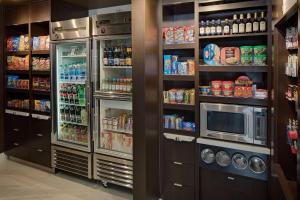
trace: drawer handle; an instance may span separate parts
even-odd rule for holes
[[[19,146],[19,143],[13,143],[14,146]]]
[[[180,162],[176,162],[176,161],[172,163],[175,165],[183,165],[185,163]]]
[[[13,131],[18,132],[21,130],[17,128],[16,128],[14,129],[13,130]]]
[[[182,188],[183,186],[184,185],[177,183],[172,184],[176,187],[178,187]]]
[[[35,134],[39,137],[43,137],[43,134]]]
[[[41,149],[37,149],[37,152],[43,152],[43,150]]]
[[[231,176],[227,177],[228,180],[233,181],[236,179],[233,177],[229,177]]]

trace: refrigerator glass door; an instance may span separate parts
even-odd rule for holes
[[[95,150],[96,152],[121,158],[128,159],[132,160],[132,148],[133,144],[132,129],[133,122],[132,113],[132,103],[128,101],[112,100],[111,99],[95,98],[95,108],[94,134],[96,139]]]
[[[54,53],[55,73],[56,84],[54,85],[56,93],[55,98],[56,118],[55,133],[56,131],[55,142],[64,146],[86,151],[90,150],[89,102],[89,80],[88,76],[89,68],[89,40],[81,40],[79,41],[75,40],[73,41],[56,43],[54,48],[55,54]]]
[[[127,36],[117,36],[99,37],[94,40],[94,51],[93,53],[94,57],[93,61],[94,79],[94,92],[109,95],[120,95],[122,96],[131,95],[132,89],[132,61],[131,36],[129,35]]]

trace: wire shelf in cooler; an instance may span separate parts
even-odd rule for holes
[[[70,55],[66,56],[61,56],[61,58],[85,58],[88,56],[86,55]]]
[[[74,84],[85,85],[86,83],[85,79],[84,81],[60,81],[57,83],[62,84]]]
[[[60,105],[71,106],[82,107],[86,107],[86,105],[84,104],[80,105],[82,104],[75,104],[71,103],[59,102]]]
[[[128,130],[116,129],[102,129],[105,131],[111,132],[122,133],[129,134],[133,134],[133,132]]]
[[[132,66],[103,66],[103,69],[132,69]]]
[[[87,126],[89,125],[75,122],[73,122],[61,120],[60,122],[62,123],[74,125],[83,126]]]

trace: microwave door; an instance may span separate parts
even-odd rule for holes
[[[253,127],[253,108],[248,108],[250,107],[231,105],[215,104],[204,103],[200,105],[201,109],[201,136],[206,137],[232,141],[248,143],[253,143],[253,130],[249,127]]]

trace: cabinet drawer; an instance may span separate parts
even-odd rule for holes
[[[44,120],[36,119],[32,119],[32,130],[30,140],[31,147],[35,149],[39,149],[50,152],[51,146],[51,120]]]
[[[51,155],[50,151],[46,151],[42,149],[32,148],[30,150],[29,158],[31,162],[48,167],[51,167]]]
[[[163,199],[166,200],[194,200],[195,198],[195,192],[194,187],[183,186],[175,182],[176,183],[168,184],[164,192]]]
[[[200,190],[201,199],[205,200],[216,199],[223,199],[240,200],[242,196],[244,200],[252,199],[261,200],[267,199],[267,182],[239,176],[206,169],[200,169],[200,184],[201,192]]]
[[[34,136],[40,137],[40,135],[45,136],[49,136],[50,138],[51,132],[51,120],[32,119],[32,131],[31,135]]]
[[[179,142],[167,139],[164,139],[165,157],[166,160],[172,162],[178,162],[186,164],[190,164],[194,165],[195,155],[195,144],[192,142]]]
[[[28,131],[29,119],[28,117],[23,117],[15,115],[6,114],[5,117],[5,130],[7,134],[17,134],[17,135],[21,134],[26,135]]]
[[[179,183],[184,186],[189,186],[194,187],[194,178],[195,176],[194,165],[181,163],[177,162],[169,162],[168,164],[167,162],[167,167],[165,171],[166,171],[167,183]]]

